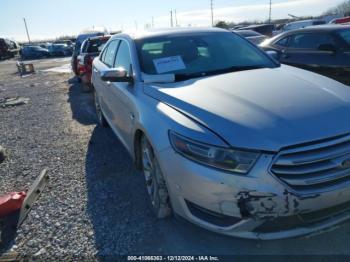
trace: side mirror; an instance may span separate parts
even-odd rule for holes
[[[337,50],[337,49],[334,45],[330,44],[321,44],[318,48],[318,50],[323,51],[336,52]]]
[[[273,59],[277,61],[279,61],[279,55],[276,51],[268,50],[270,51],[266,51],[266,54],[269,56]]]
[[[120,67],[116,68],[115,68],[104,70],[100,72],[100,76],[103,81],[116,82],[125,82],[132,83],[133,81],[133,77],[129,76],[128,76],[127,72],[124,68]]]

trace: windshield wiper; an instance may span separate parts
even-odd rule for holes
[[[207,76],[211,76],[215,75],[228,73],[233,72],[243,71],[256,69],[265,68],[265,66],[259,65],[256,65],[252,66],[234,66],[227,68],[209,71],[203,72],[194,73],[184,74],[175,74],[175,81],[182,81],[194,78],[204,77]]]

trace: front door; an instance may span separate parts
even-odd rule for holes
[[[108,91],[108,106],[113,114],[113,121],[112,125],[115,130],[125,146],[130,150],[132,147],[132,142],[133,138],[131,133],[135,115],[134,104],[133,102],[134,100],[135,89],[133,84],[126,82],[114,82],[107,87]],[[132,74],[131,70],[132,66],[130,51],[128,43],[124,40],[121,40],[113,67],[118,68],[123,67],[127,72],[128,76],[131,76]]]

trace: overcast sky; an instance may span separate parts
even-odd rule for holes
[[[30,34],[32,39],[52,38],[63,35],[77,34],[84,29],[94,26],[103,26],[110,30],[144,28],[145,24],[150,24],[154,16],[154,27],[170,27],[170,9],[177,9],[177,18],[179,26],[207,26],[211,25],[210,10],[210,0],[110,0],[0,0],[0,37],[9,37],[18,40],[27,40],[23,23],[23,16],[27,21]],[[246,20],[264,20],[268,18],[269,10],[269,0],[214,0],[214,21],[221,20],[238,22]],[[343,0],[272,0],[272,18],[286,18],[290,13],[297,16],[318,15],[329,8],[343,2]]]

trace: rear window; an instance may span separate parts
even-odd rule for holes
[[[92,40],[88,42],[85,52],[90,53],[100,53],[105,45],[109,39],[105,38],[107,39],[102,39]]]

